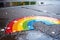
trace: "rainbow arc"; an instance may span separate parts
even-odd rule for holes
[[[47,25],[50,26],[48,25],[60,24],[60,20],[55,18],[48,17],[42,16],[29,16],[27,17],[21,18],[11,21],[7,26],[7,28],[5,32],[8,33],[18,32],[19,30],[19,32],[22,31],[29,30],[33,30],[34,28],[33,24],[36,22],[42,22]]]

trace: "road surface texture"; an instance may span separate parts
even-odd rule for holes
[[[5,24],[5,25],[1,25],[1,29],[3,27],[3,28],[6,27],[7,24],[9,23],[12,19],[21,18],[21,17],[25,17],[25,16],[48,16],[48,17],[53,17],[54,18],[60,19],[60,5],[29,5],[29,6],[17,6],[17,7],[15,6],[15,7],[0,8],[0,18],[6,18],[4,20],[2,19],[1,20],[3,20],[5,23],[3,23],[1,22],[2,24]],[[51,25],[51,26],[47,26],[47,25],[45,25],[44,23],[41,23],[41,22],[37,22],[34,24],[35,30],[30,30],[30,31],[23,31],[22,33],[21,32],[16,33],[16,35],[4,35],[4,36],[0,37],[0,40],[59,40],[60,39],[60,25]],[[1,35],[3,35],[2,33]],[[4,20],[5,20],[5,21]]]

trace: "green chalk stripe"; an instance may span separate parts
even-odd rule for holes
[[[27,25],[29,21],[25,21],[23,24],[23,29],[25,30],[29,30],[28,26]]]

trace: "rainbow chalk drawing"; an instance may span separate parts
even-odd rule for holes
[[[50,25],[56,24],[60,24],[60,20],[55,18],[48,17],[44,16],[27,16],[29,17],[25,17],[14,20],[10,22],[7,26],[5,33],[9,34],[10,33],[18,32],[28,30],[33,30],[34,29],[33,24],[36,22],[42,22],[47,25],[49,26]]]

